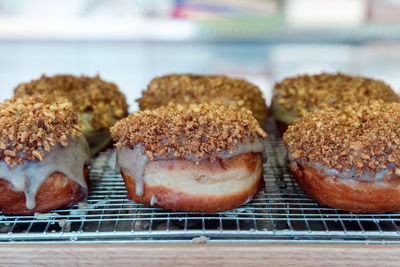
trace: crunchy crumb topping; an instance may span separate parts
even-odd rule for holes
[[[295,108],[298,115],[303,115],[307,112],[328,107],[340,108],[356,102],[361,103],[368,103],[373,100],[381,99],[386,102],[400,102],[400,97],[394,93],[390,86],[381,81],[358,76],[352,76],[339,73],[335,74],[322,73],[317,75],[303,75],[284,79],[284,80],[275,84],[274,91],[275,99],[288,110]]]
[[[71,135],[77,137],[81,136],[81,131],[78,122],[77,115],[73,112],[71,103],[64,99],[60,99],[56,102],[48,98],[40,97],[24,97],[22,98],[12,99],[0,104],[0,123],[1,127],[0,138],[0,159],[9,165],[11,169],[18,165],[22,165],[25,160],[36,160],[43,161],[46,155],[46,152],[50,152],[51,148],[59,142],[64,147],[68,145],[68,139]]]
[[[123,118],[127,113],[128,106],[125,97],[114,83],[104,81],[98,76],[92,77],[83,76],[78,77],[70,75],[57,75],[50,77],[43,75],[37,80],[33,80],[28,83],[23,83],[17,86],[14,91],[15,97],[20,97],[26,95],[44,95],[52,97],[63,97],[72,102],[74,111],[81,113],[89,113],[93,114],[92,124],[94,128],[98,129],[108,127],[112,125],[113,120]]]
[[[293,159],[304,164],[310,163],[312,164],[319,163],[325,166],[342,172],[347,169],[355,168],[357,176],[362,176],[363,172],[369,172],[372,178],[378,171],[389,168],[390,172],[384,177],[390,179],[395,173],[399,178],[400,168],[400,103],[384,103],[381,99],[379,101],[374,101],[369,105],[362,105],[356,104],[350,105],[341,110],[330,108],[309,113],[300,118],[296,118],[293,125],[289,127],[282,140],[290,152]]]
[[[193,104],[210,103],[235,104],[240,107],[244,107],[252,111],[255,118],[260,122],[266,121],[267,115],[267,107],[263,98],[262,93],[258,87],[242,79],[234,78],[229,78],[225,76],[198,75],[188,74],[171,74],[155,78],[151,81],[146,90],[142,92],[142,97],[136,100],[139,104],[140,110],[153,109],[170,103],[179,104]]]
[[[204,104],[178,105],[171,104],[152,110],[147,110],[133,113],[128,117],[117,122],[111,129],[111,134],[117,148],[127,147],[133,149],[139,142],[145,149],[144,153],[152,160],[156,156],[164,156],[166,159],[171,152],[176,158],[184,158],[187,156],[193,156],[197,158],[208,158],[212,161],[219,157],[219,152],[223,151],[232,152],[240,142],[244,143],[249,140],[254,143],[255,135],[256,134],[265,139],[267,135],[254,118],[249,110],[232,105]]]

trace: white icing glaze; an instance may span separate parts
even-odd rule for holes
[[[141,145],[137,145],[134,149],[123,148],[117,151],[117,157],[116,162],[117,162],[116,166],[124,171],[125,174],[131,176],[129,177],[134,177],[135,181],[135,189],[137,196],[143,196],[144,185],[143,178],[144,170],[145,166],[148,161],[147,156],[142,154],[143,148]]]
[[[150,201],[150,205],[153,206],[155,206],[153,205],[158,203],[158,200],[156,196],[154,195],[153,194]]]
[[[42,162],[37,160],[33,161],[25,161],[23,165],[17,165],[11,170],[5,162],[1,161],[0,164],[0,177],[13,185],[15,191],[22,191],[25,193],[26,201],[26,206],[29,210],[35,208],[36,204],[35,199],[37,191],[45,180],[52,174],[56,172],[63,173],[73,181],[77,183],[84,188],[88,188],[83,174],[84,165],[90,163],[90,156],[89,147],[84,137],[82,136],[78,138],[69,137],[69,141],[68,146],[64,147],[59,143],[52,147],[50,152],[47,154]]]
[[[248,196],[248,197],[244,203],[242,205],[248,204],[248,203],[252,201],[253,197],[252,196]]]
[[[142,196],[144,192],[144,182],[143,180],[145,168],[146,165],[149,160],[147,156],[143,154],[143,145],[139,144],[134,147],[134,149],[124,148],[117,150],[116,169],[118,171],[122,169],[125,174],[135,179],[135,190],[137,195]],[[248,142],[239,144],[232,152],[223,151],[218,154],[223,158],[231,158],[238,155],[252,152],[257,153],[262,153],[265,160],[266,158],[265,149],[261,139],[256,135],[253,143]],[[192,161],[200,161],[204,159],[188,156],[184,159]],[[172,153],[167,159],[175,159]],[[159,160],[164,159],[163,157],[156,157],[155,160]]]
[[[332,168],[328,168],[320,163],[315,163],[317,164],[309,164],[309,166],[317,170],[321,175],[326,176],[335,176],[344,179],[351,179],[367,181],[376,181],[384,179],[385,175],[390,171],[389,168],[384,169],[377,172],[372,178],[369,171],[365,171],[362,176],[357,176],[356,171],[354,168],[350,169],[347,169],[342,172],[340,172],[337,170]]]

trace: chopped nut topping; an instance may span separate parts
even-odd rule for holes
[[[255,134],[263,138],[268,136],[262,129],[252,115],[250,111],[244,108],[239,108],[235,105],[203,104],[179,105],[170,104],[153,110],[147,110],[133,113],[128,117],[117,122],[111,129],[111,134],[117,148],[127,147],[132,149],[140,143],[145,149],[144,153],[151,159],[157,156],[162,156],[166,158],[171,154],[178,158],[184,158],[189,155],[199,158],[209,158],[211,162],[220,156],[218,152],[225,150],[231,153],[239,142],[244,143],[249,140],[253,143]]]
[[[291,158],[305,164],[309,163],[313,164],[318,163],[341,172],[347,169],[355,168],[357,175],[362,176],[364,172],[369,172],[372,178],[379,171],[388,168],[396,174],[400,172],[393,168],[400,166],[400,103],[385,103],[380,100],[372,102],[368,105],[355,104],[339,109],[329,108],[312,112],[300,118],[296,118],[293,125],[289,127],[283,137],[283,141],[291,154]]]
[[[38,80],[34,80],[28,83],[23,83],[17,86],[14,91],[15,98],[27,95],[45,95],[49,97],[63,97],[72,102],[74,111],[81,113],[93,113],[92,125],[96,129],[105,128],[110,126],[111,118],[119,119],[125,116],[128,108],[125,97],[114,83],[104,81],[98,76],[92,78],[85,76],[76,77],[71,75],[58,75],[50,77],[43,75]]]
[[[262,93],[258,87],[242,79],[233,78],[229,78],[225,76],[197,75],[189,74],[171,74],[155,78],[151,81],[146,90],[142,92],[142,98],[136,100],[139,104],[140,110],[153,109],[170,103],[179,104],[195,104],[208,103],[235,104],[240,107],[244,107],[252,111],[255,118],[260,122],[266,121],[267,115],[267,107],[263,98]]]
[[[381,99],[385,102],[400,102],[400,97],[396,95],[390,86],[381,81],[357,76],[352,76],[339,73],[333,74],[322,73],[317,75],[305,75],[287,78],[282,81],[275,84],[274,91],[275,97],[278,97],[278,102],[283,105],[288,111],[294,107],[288,103],[294,103],[298,114],[303,115],[307,112],[328,107],[340,108],[355,103],[368,103],[373,100]]]
[[[17,165],[22,165],[25,160],[36,160],[43,161],[45,157],[45,152],[50,152],[51,148],[59,141],[63,146],[68,146],[68,136],[80,137],[81,133],[78,123],[77,115],[73,112],[71,103],[64,99],[57,99],[57,103],[52,99],[41,97],[25,97],[8,100],[0,104],[0,124],[2,127],[0,133],[0,159],[6,162],[12,168]]]

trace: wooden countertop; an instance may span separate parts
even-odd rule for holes
[[[291,265],[306,266],[342,266],[346,265],[355,266],[359,265],[370,266],[398,266],[400,262],[400,246],[394,245],[291,245],[212,245],[208,244],[184,245],[110,244],[0,244],[0,265],[59,266],[90,266],[94,265],[119,266],[196,266],[200,265],[223,266],[275,266],[280,265],[287,266]]]

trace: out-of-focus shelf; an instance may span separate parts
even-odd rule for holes
[[[251,41],[271,43],[288,42],[314,42],[337,43],[359,43],[377,41],[400,41],[400,28],[396,25],[366,25],[359,27],[301,28],[287,28],[281,20],[249,21],[243,22],[232,20],[198,23],[185,20],[129,18],[120,19],[114,18],[92,18],[88,19],[76,18],[45,18],[41,19],[35,18],[24,18],[2,17],[0,21],[0,40],[67,40],[102,41],[106,40],[115,41],[150,41],[169,42],[184,41],[188,42],[217,41],[247,42]]]
[[[122,19],[110,18],[105,19],[100,17],[88,19],[78,18],[46,18],[40,19],[36,18],[0,18],[0,40],[92,40],[96,41],[107,40],[115,40],[119,41],[136,40],[176,41],[185,40],[189,40],[195,37],[195,27],[192,23],[181,20],[157,19],[146,19],[126,18]]]
[[[287,42],[292,43],[297,42],[313,42],[336,43],[360,43],[382,41],[400,41],[400,27],[393,25],[366,25],[366,26],[351,28],[317,28],[313,29],[303,28],[283,28],[274,29],[254,30],[246,32],[242,31],[228,30],[219,29],[209,30],[204,34],[208,38],[214,40],[234,40],[232,41],[248,40],[277,43],[280,42]]]

